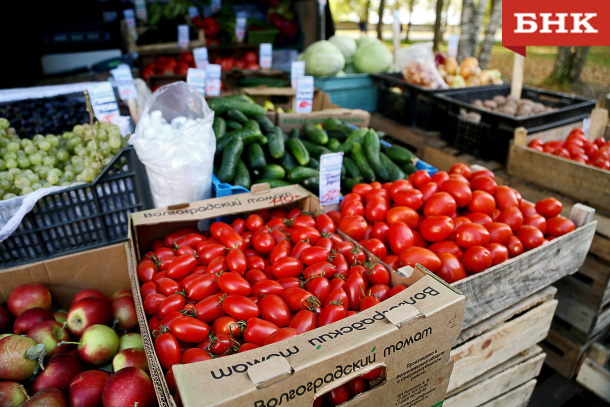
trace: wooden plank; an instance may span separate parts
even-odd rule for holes
[[[589,358],[586,358],[581,367],[576,378],[576,381],[594,393],[601,398],[610,403],[610,372]]]
[[[591,120],[588,135],[588,139],[592,141],[604,135],[606,126],[608,122],[608,110],[603,108],[595,108],[592,113],[590,120]]]
[[[459,158],[444,151],[440,149],[427,145],[424,150],[423,156],[423,160],[429,164],[437,168],[442,171],[448,171],[454,165],[458,163],[462,162]]]
[[[539,185],[556,191],[605,211],[610,211],[610,171],[605,170],[595,167],[534,150],[527,147],[519,146],[511,143],[507,168],[509,175],[525,180],[534,182]]]
[[[496,373],[490,377],[467,389],[454,395],[447,397],[443,405],[445,407],[475,407],[490,401],[527,382],[537,377],[542,367],[545,356],[541,349],[538,349],[540,353],[526,360],[519,363],[515,363],[507,369],[504,365],[500,366],[505,370]]]
[[[604,291],[610,287],[610,265],[601,262],[592,256],[587,256],[582,266],[577,273],[591,279],[591,286],[597,290]]]
[[[582,120],[562,126],[536,133],[527,133],[526,144],[527,144],[534,139],[540,139],[545,142],[549,141],[558,140],[564,140],[571,131],[576,128],[582,128],[583,124]]]
[[[588,353],[587,358],[591,359],[594,362],[601,366],[605,366],[610,358],[610,349],[605,347],[600,343],[595,342],[591,347]]]
[[[555,283],[555,287],[560,291],[561,291],[563,296],[568,296],[582,303],[586,304],[593,309],[599,312],[610,302],[610,287],[604,291],[598,289],[589,284],[593,281],[581,281],[584,279],[589,280],[588,278],[584,277],[579,273],[577,273],[572,276],[567,276]]]
[[[605,261],[610,262],[610,239],[602,236],[598,234],[595,234],[591,243],[590,249],[590,253],[594,254],[596,256]]]
[[[589,336],[599,333],[610,325],[610,306],[602,308],[594,307],[589,304],[581,302],[577,299],[573,298],[566,291],[560,290],[557,295],[559,302],[557,309],[556,316],[579,330]]]
[[[503,324],[499,327],[474,338],[451,351],[451,357],[455,362],[448,389],[449,392],[464,385],[481,374],[506,361],[536,344],[547,336],[558,300],[550,300]]]
[[[495,328],[511,318],[528,310],[538,305],[554,298],[557,290],[553,287],[549,286],[514,305],[468,328],[463,330],[452,346],[454,348],[458,346],[473,337]]]
[[[413,152],[420,157],[423,155],[428,138],[438,135],[438,132],[423,132],[407,126],[385,117],[378,113],[374,113],[371,117],[370,127],[383,131],[393,138],[412,147],[417,151]]]
[[[526,383],[485,404],[481,405],[481,407],[524,407],[528,405],[529,400],[531,397],[537,382],[534,378]]]
[[[521,99],[521,95],[523,84],[524,66],[525,60],[525,56],[515,53],[513,55],[513,69],[511,81],[511,91],[510,95],[517,100]]]

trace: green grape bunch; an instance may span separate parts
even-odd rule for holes
[[[92,182],[121,149],[127,146],[127,140],[121,136],[118,126],[104,122],[97,122],[92,127],[88,124],[78,124],[71,130],[61,135],[47,134],[48,135],[37,134],[31,138],[20,138],[7,119],[0,117],[0,201],[29,193],[41,188],[53,186],[68,186],[76,182]]]

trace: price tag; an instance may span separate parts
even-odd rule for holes
[[[188,47],[190,38],[189,35],[189,30],[188,25],[178,25],[178,46],[182,48],[184,48]]]
[[[327,0],[318,0],[318,1],[320,8],[324,8],[326,6],[327,2]]]
[[[291,64],[291,87],[294,89],[298,88],[297,87],[297,79],[305,75],[305,61],[293,61]]]
[[[202,95],[205,95],[206,87],[206,71],[203,69],[189,68],[187,72],[187,78],[186,82],[191,86],[195,87]]]
[[[222,0],[212,0],[211,3],[211,7],[212,13],[214,13],[219,10],[220,10],[222,6],[221,1]]]
[[[133,99],[137,98],[138,94],[132,75],[130,68],[126,65],[120,65],[115,69],[110,71],[114,79],[119,91],[119,96],[122,100]]]
[[[135,15],[134,10],[132,9],[124,9],[123,12],[126,26],[129,28],[133,28],[136,26]]]
[[[188,8],[188,11],[190,19],[192,19],[200,16],[199,11],[197,7],[193,6],[192,6]]]
[[[205,69],[209,62],[208,61],[208,51],[206,47],[200,47],[202,48],[197,48],[193,50],[193,54],[196,66],[199,69]]]
[[[343,156],[343,153],[332,153],[328,154],[323,154],[320,158],[320,167],[319,190],[320,204],[324,206],[339,203],[341,186],[341,172]]]
[[[239,14],[241,15],[237,15],[236,20],[235,31],[235,35],[238,42],[241,43],[244,41],[246,30],[247,17],[243,14]]]
[[[393,29],[394,33],[400,33],[400,26],[401,24],[399,16],[398,10],[394,10],[393,15]]]
[[[94,113],[96,117],[99,121],[112,122],[112,120],[119,116],[119,111],[112,85],[110,82],[104,82],[92,85],[87,88]]]
[[[137,18],[141,20],[147,20],[147,14],[146,1],[144,0],[135,0],[135,5]]]
[[[451,57],[455,57],[457,54],[459,39],[459,35],[457,34],[451,34],[448,42],[448,46],[447,55]]]
[[[217,96],[220,94],[221,82],[221,66],[217,64],[208,64],[205,70],[206,77],[205,88],[205,94],[211,96]]]
[[[583,124],[582,128],[585,135],[585,138],[588,138],[589,131],[590,129],[591,120],[590,118],[586,118],[584,119],[583,120]]]
[[[311,113],[313,104],[314,89],[313,76],[302,76],[297,79],[296,100],[296,113]]]
[[[268,43],[262,43],[264,44],[260,44],[259,51],[259,64],[261,68],[271,68],[272,64],[272,44]]]

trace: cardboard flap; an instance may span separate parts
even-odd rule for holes
[[[250,379],[256,388],[263,388],[269,386],[282,380],[292,374],[294,371],[286,358],[281,356],[277,356],[268,359],[258,364],[256,364],[250,367],[247,372]]]
[[[390,310],[384,314],[387,320],[393,324],[400,329],[404,328],[413,323],[425,317],[418,309],[411,305],[406,304],[404,305]]]

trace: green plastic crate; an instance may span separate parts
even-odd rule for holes
[[[265,43],[269,43],[273,44],[277,35],[279,32],[279,30],[274,28],[268,28],[270,29],[256,30],[251,30],[247,31],[247,43],[259,45]]]
[[[345,108],[356,109],[361,109],[369,112],[373,112],[377,110],[377,90],[373,79],[367,74],[350,74],[340,77],[314,77],[314,86],[328,94],[332,103]]]

